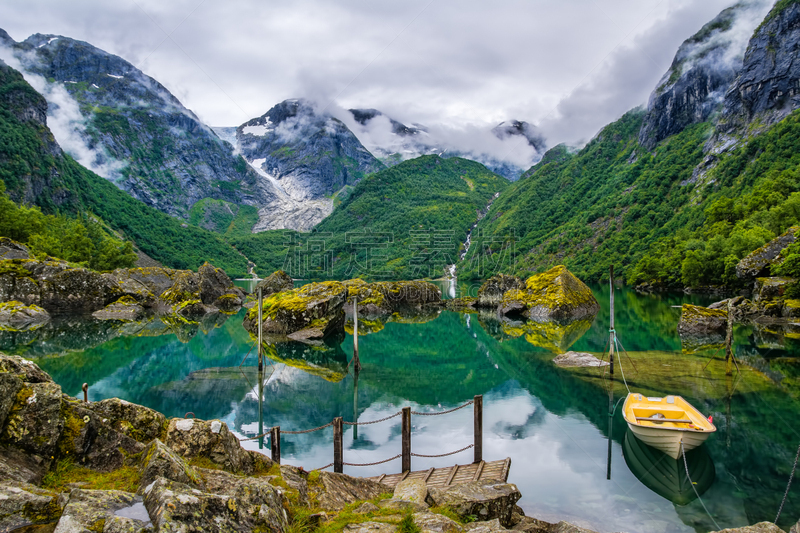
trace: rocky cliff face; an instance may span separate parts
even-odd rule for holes
[[[241,205],[265,205],[276,195],[270,183],[257,174],[204,124],[160,84],[121,58],[105,52],[87,43],[60,36],[35,34],[21,43],[13,43],[7,35],[1,40],[9,47],[27,76],[38,75],[37,89],[49,100],[48,121],[62,147],[81,163],[114,182],[137,199],[170,215],[188,218],[191,207],[201,198],[214,198]]]
[[[800,49],[800,3],[780,1],[769,13],[750,40],[739,75],[725,97],[723,117],[719,127],[724,131],[746,125],[758,117],[762,123],[769,124],[777,122],[800,106],[800,64],[797,60]]]
[[[308,100],[292,99],[280,103],[261,116],[251,120],[236,129],[236,142],[244,157],[277,191],[277,196],[259,211],[259,221],[253,231],[288,228],[308,231],[333,210],[332,196],[344,187],[353,185],[366,175],[385,168],[359,141],[343,122],[327,114],[318,114]]]
[[[681,131],[690,125],[706,121],[721,104],[724,96],[733,82],[742,66],[742,56],[746,41],[739,36],[749,33],[762,16],[760,5],[741,3],[723,11],[694,35],[681,45],[669,69],[662,78],[649,100],[647,113],[639,134],[639,143],[650,150],[662,140]]]

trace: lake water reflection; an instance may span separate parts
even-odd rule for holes
[[[624,289],[617,292],[616,330],[628,354],[621,359],[628,387],[649,394],[681,394],[714,419],[719,431],[706,442],[701,459],[690,458],[692,472],[703,472],[701,500],[686,494],[686,484],[678,486],[679,497],[652,486],[669,481],[644,477],[639,467],[629,468],[631,449],[622,457],[627,427],[618,411],[609,425],[609,383],[602,369],[561,369],[551,362],[556,352],[570,349],[602,354],[608,338],[608,288],[594,287],[602,310],[593,322],[562,329],[498,322],[489,314],[430,313],[421,317],[396,317],[387,323],[360,321],[359,349],[363,367],[356,381],[349,363],[352,353],[352,336],[348,334],[342,345],[313,350],[298,344],[274,347],[263,380],[263,426],[281,425],[282,430],[306,429],[326,424],[337,416],[364,422],[386,417],[409,405],[416,411],[431,412],[456,407],[480,394],[484,395],[484,460],[512,458],[510,481],[516,483],[524,496],[520,503],[527,513],[551,521],[564,519],[600,531],[657,532],[709,531],[721,528],[773,520],[784,491],[799,439],[800,346],[790,335],[744,327],[735,330],[736,349],[743,371],[728,378],[719,356],[703,370],[715,349],[683,349],[676,328],[683,296],[643,296]],[[75,320],[26,333],[0,332],[0,345],[6,353],[17,353],[37,361],[69,394],[80,395],[80,384],[88,381],[90,401],[115,396],[151,407],[171,417],[193,412],[199,419],[221,418],[242,438],[259,434],[258,376],[252,338],[241,328],[242,314],[210,317],[202,324],[120,324]],[[472,411],[469,407],[444,416],[413,416],[413,452],[437,455],[472,443]],[[378,424],[345,429],[344,462],[369,464],[401,453],[400,417]],[[314,433],[282,436],[282,461],[312,469],[333,462],[331,427]],[[413,470],[472,462],[472,449],[439,460],[413,457]],[[786,528],[800,517],[800,488],[793,486],[779,524]],[[345,467],[345,473],[367,476],[400,470],[400,459],[376,467]],[[655,455],[638,453],[639,461],[654,460],[654,472],[676,470]],[[613,383],[613,403],[623,397],[627,387],[618,373]],[[607,480],[609,432],[611,437],[610,476]],[[244,442],[245,447],[260,449],[258,440]],[[710,301],[695,297],[696,304]]]

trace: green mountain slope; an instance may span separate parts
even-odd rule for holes
[[[570,156],[563,147],[557,147],[499,197],[475,232],[474,244],[458,269],[462,277],[485,277],[487,264],[501,271],[524,275],[563,263],[583,279],[594,281],[606,278],[610,264],[620,268],[630,283],[648,282],[671,286],[737,283],[733,270],[738,260],[800,220],[799,180],[800,114],[796,112],[765,132],[743,141],[737,148],[719,155],[715,165],[706,172],[694,172],[704,159],[703,146],[714,128],[708,123],[694,125],[663,141],[650,154],[636,142],[642,113],[634,110],[607,127],[579,153]],[[502,261],[491,261],[504,246],[514,251],[501,255]]]
[[[196,269],[205,261],[209,261],[232,275],[241,275],[247,271],[247,260],[216,234],[191,226],[184,227],[181,222],[134,199],[106,180],[89,171],[61,152],[45,122],[47,103],[13,68],[0,63],[0,178],[5,183],[8,194],[16,202],[37,205],[47,214],[61,213],[76,216],[88,212],[98,217],[153,258],[170,267]]]
[[[412,279],[444,275],[444,266],[455,262],[469,230],[494,196],[508,186],[508,182],[477,163],[459,158],[442,159],[437,156],[424,156],[400,164],[362,179],[331,215],[318,225],[313,233],[267,232],[231,240],[233,244],[259,265],[259,272],[263,273],[275,268],[284,268],[296,277],[322,277],[342,279],[360,276],[369,278]]]

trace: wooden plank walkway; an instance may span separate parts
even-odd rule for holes
[[[511,463],[511,458],[488,462],[483,461],[476,463],[439,468],[431,468],[426,470],[376,476],[367,478],[368,479],[394,487],[401,481],[405,479],[423,479],[429,487],[445,487],[456,484],[479,480],[498,480],[503,482],[507,481]]]

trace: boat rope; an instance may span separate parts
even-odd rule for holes
[[[620,354],[618,349],[618,351],[617,352],[620,370],[623,378],[623,381],[630,395],[631,391],[627,383],[625,376]],[[619,343],[617,341],[616,335],[614,335],[614,341],[615,345],[619,348]]]
[[[800,459],[800,445],[799,445],[792,470],[789,479],[783,499],[781,503],[776,517],[774,522],[776,525],[780,516],[789,492],[790,487],[795,473],[798,462],[798,459]]]
[[[685,451],[682,440],[681,443],[681,452],[685,468],[685,472],[691,486],[702,506],[715,526],[717,531],[722,529],[708,510],[699,494],[696,489],[695,484],[691,479],[689,472],[688,465],[685,454]]]

